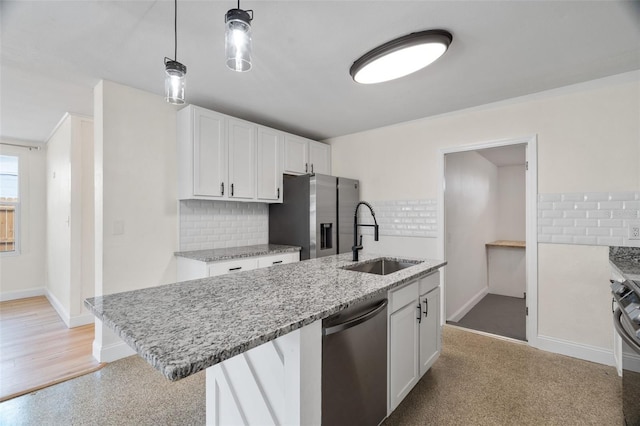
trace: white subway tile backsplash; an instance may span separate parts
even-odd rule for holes
[[[597,237],[589,236],[574,236],[573,239],[573,244],[593,245],[597,245],[598,243]]]
[[[623,202],[621,201],[603,201],[598,203],[598,209],[603,210],[623,209]]]
[[[628,228],[630,224],[640,219],[640,192],[602,192],[551,194],[538,194],[538,242],[545,243],[581,244],[596,245],[640,246],[640,241],[628,239]]]
[[[573,193],[571,194],[561,194],[561,200],[564,201],[574,201],[572,202],[581,201],[585,201],[585,197],[584,194],[577,194]]]
[[[539,201],[542,202],[552,202],[561,201],[562,199],[562,194],[539,194]]]
[[[587,217],[593,219],[603,219],[610,218],[612,213],[608,210],[591,210],[587,211]]]
[[[622,237],[598,237],[597,240],[597,245],[614,246],[622,246],[624,243],[624,238]]]
[[[586,218],[588,213],[584,210],[568,210],[563,212],[564,219],[565,218],[570,218],[575,219]]]
[[[370,203],[375,211],[377,221],[379,225],[379,234],[382,236],[386,235],[392,236],[428,237],[437,238],[437,201],[430,199],[420,199],[418,200],[389,200],[373,202]],[[360,210],[364,223],[372,223],[369,214],[366,210]],[[362,228],[362,233],[366,235],[373,235],[373,228]]]
[[[625,201],[634,200],[635,196],[635,192],[618,192],[614,193],[610,193],[609,198],[610,201]]]
[[[566,244],[570,244],[574,243],[574,238],[573,236],[563,235],[552,235],[551,238],[551,242],[553,243]]]
[[[598,203],[594,201],[586,201],[584,202],[576,202],[574,206],[571,208],[578,210],[591,210],[598,209]]]
[[[268,243],[268,205],[259,203],[244,203],[228,201],[186,200],[180,202],[180,251],[233,247]]]
[[[609,193],[605,193],[599,192],[601,193],[587,193],[583,194],[584,196],[584,200],[587,201],[608,201],[609,199]]]

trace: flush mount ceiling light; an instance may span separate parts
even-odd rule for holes
[[[388,42],[371,50],[355,61],[350,70],[350,74],[356,82],[364,84],[371,84],[383,82],[399,78],[417,71],[431,64],[445,53],[452,40],[452,35],[444,30],[427,30],[407,35]]]
[[[226,62],[227,66],[232,70],[240,72],[245,72],[251,70],[251,53],[252,49],[251,42],[251,22],[253,19],[253,11],[240,9],[240,0],[236,9],[230,9],[225,16],[225,40]]]
[[[185,103],[184,94],[186,75],[187,70],[186,66],[177,61],[177,0],[174,0],[174,60],[164,57],[165,71],[165,98],[167,102],[179,105]]]

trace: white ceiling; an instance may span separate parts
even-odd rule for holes
[[[188,102],[315,139],[323,139],[470,107],[615,74],[640,69],[640,1],[290,1],[242,0],[241,8],[254,10],[253,33],[253,68],[248,74],[229,71],[224,64],[224,13],[235,6],[235,1],[178,1],[178,60],[188,66],[186,97]],[[173,55],[173,1],[1,1],[0,6],[2,31],[0,65],[0,138],[44,141],[65,112],[92,115],[92,90],[101,78],[163,95],[163,57]],[[354,60],[379,44],[414,31],[437,28],[449,30],[454,38],[449,51],[435,64],[401,80],[366,86],[353,83],[348,71]]]

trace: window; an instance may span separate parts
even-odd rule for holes
[[[18,242],[18,226],[20,206],[19,187],[19,158],[16,156],[4,155],[0,155],[0,253],[13,252],[17,252]]]

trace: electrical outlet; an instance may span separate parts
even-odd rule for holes
[[[640,223],[629,224],[629,240],[640,240]]]

